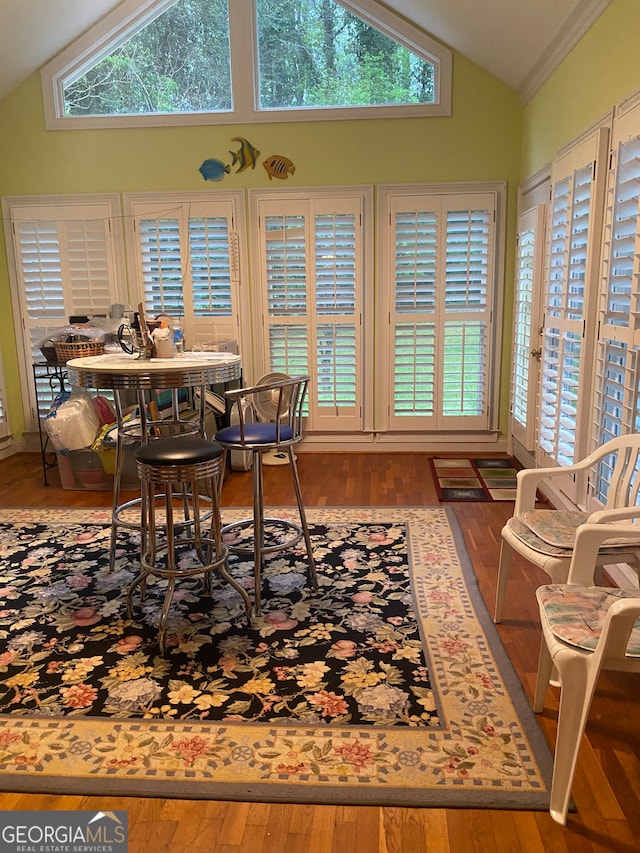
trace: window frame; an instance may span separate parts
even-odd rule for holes
[[[600,275],[604,199],[607,181],[606,167],[609,139],[609,127],[603,124],[586,133],[557,156],[552,164],[550,210],[546,237],[545,286],[543,297],[543,330],[541,339],[542,359],[536,441],[536,461],[539,467],[566,465],[584,458],[591,449],[593,412],[591,394],[594,378],[594,347],[596,331],[596,312]],[[586,170],[591,172],[586,243],[582,249],[575,249],[575,210],[585,203],[573,200],[577,176]],[[554,251],[554,242],[560,242],[555,223],[554,189],[564,183],[568,186],[568,197],[563,232],[565,246],[562,251]],[[583,477],[564,484],[562,488],[572,502],[579,503],[584,492]],[[578,318],[570,316],[579,312],[571,308],[571,295],[575,288],[575,281],[582,281],[582,305]],[[572,416],[562,414],[568,410],[567,399],[571,399],[571,380],[575,381],[575,409]],[[584,258],[582,279],[571,275],[574,260],[582,261],[582,254]],[[554,256],[561,260],[553,265]],[[554,384],[554,364],[557,378]],[[567,391],[567,375],[570,379]]]
[[[510,427],[512,437],[529,453],[534,453],[536,444],[536,390],[539,385],[541,355],[540,304],[544,278],[544,260],[546,224],[546,205],[540,204],[520,214],[518,222],[514,293],[512,352],[510,395]]]
[[[638,316],[640,301],[640,232],[640,190],[638,186],[640,170],[636,164],[640,143],[640,92],[633,95],[619,106],[614,119],[610,138],[608,171],[605,195],[595,349],[595,380],[591,402],[591,450],[618,436],[637,431],[640,423],[640,323]],[[611,461],[608,457],[589,473],[585,509],[592,511],[599,509],[607,502]],[[631,167],[626,165],[622,156],[629,148]],[[628,280],[628,287],[621,286],[620,280]],[[618,216],[618,205],[622,208],[622,215]],[[627,306],[620,305],[626,298]],[[619,245],[623,247],[621,252],[617,251]]]
[[[40,70],[46,129],[57,130],[120,127],[147,127],[201,125],[222,125],[248,123],[350,120],[354,119],[446,116],[451,114],[452,56],[450,50],[430,37],[427,33],[373,0],[333,0],[367,23],[434,66],[434,104],[424,104],[285,109],[258,109],[257,48],[256,40],[255,9],[253,0],[229,0],[229,14],[232,92],[232,110],[218,113],[141,114],[116,116],[65,116],[63,86],[68,79],[75,78],[94,65],[149,22],[163,13],[175,0],[126,0],[86,33],[62,51]],[[252,48],[247,58],[247,44]]]
[[[67,210],[70,214],[76,207],[79,213],[78,221],[83,219],[81,213],[89,208],[104,209],[104,219],[108,224],[106,245],[112,276],[110,280],[110,294],[114,303],[119,302],[127,304],[129,300],[125,269],[124,238],[122,230],[121,204],[120,195],[116,193],[58,196],[21,196],[3,197],[2,203],[9,274],[10,290],[12,299],[19,375],[21,385],[26,432],[36,432],[38,428],[38,410],[32,370],[32,353],[29,334],[31,324],[26,321],[25,294],[21,286],[23,280],[14,242],[15,222],[42,219],[47,215],[51,221],[75,221],[73,216],[55,215],[56,211]],[[24,215],[27,211],[32,212],[31,216]]]
[[[378,246],[377,265],[379,276],[375,314],[378,318],[377,343],[378,375],[387,379],[379,387],[379,396],[376,411],[376,428],[382,439],[391,440],[399,434],[412,434],[429,431],[432,435],[459,434],[466,430],[478,436],[484,433],[493,434],[498,433],[501,347],[500,342],[501,324],[495,320],[502,316],[504,293],[504,278],[506,182],[445,183],[394,185],[379,185],[377,198],[378,220]],[[393,238],[395,231],[391,213],[394,203],[406,196],[442,199],[445,207],[454,199],[465,198],[471,208],[474,199],[492,194],[494,201],[493,244],[490,248],[492,255],[490,273],[493,279],[487,289],[491,291],[487,307],[490,326],[487,332],[487,368],[489,378],[486,385],[487,407],[484,415],[471,418],[435,415],[431,426],[427,426],[419,416],[411,416],[400,422],[399,416],[393,414],[393,384],[390,376],[384,373],[384,365],[393,363],[394,355],[393,326],[398,316],[394,311],[395,290]],[[444,246],[438,243],[436,251],[440,253],[444,251]],[[484,426],[477,426],[481,419]]]
[[[212,215],[221,216],[225,209],[229,211],[231,264],[234,277],[231,284],[233,311],[228,321],[211,321],[217,340],[235,338],[243,358],[243,371],[251,373],[251,310],[246,253],[246,216],[244,190],[232,190],[217,192],[175,192],[123,193],[123,208],[125,213],[127,257],[128,269],[132,292],[131,300],[136,304],[146,302],[144,277],[141,260],[140,245],[135,225],[139,219],[152,218],[155,211],[173,215],[184,223],[190,219],[190,210],[204,211],[210,205]],[[189,349],[195,342],[204,343],[203,335],[196,333],[197,317],[192,311],[184,327],[186,344]],[[186,242],[183,248],[183,269],[190,268],[189,233],[180,231]]]
[[[254,353],[256,373],[255,378],[269,372],[269,322],[267,300],[265,237],[262,219],[266,211],[280,211],[286,214],[288,206],[297,215],[304,209],[306,215],[305,232],[307,265],[306,272],[307,280],[314,276],[314,268],[311,263],[310,244],[315,239],[312,218],[319,209],[331,207],[334,200],[336,207],[343,208],[351,203],[352,209],[360,218],[356,240],[358,276],[355,283],[356,310],[353,323],[358,324],[359,350],[356,363],[358,412],[331,415],[321,411],[315,400],[309,399],[310,418],[305,432],[328,433],[350,432],[364,435],[373,428],[372,390],[377,379],[372,369],[373,354],[374,319],[371,286],[373,279],[373,189],[370,185],[322,188],[255,190],[249,190],[250,235],[252,250],[254,313]],[[311,339],[322,324],[322,317],[317,317],[307,310],[306,316],[312,321]],[[309,393],[317,391],[313,381]],[[313,354],[309,353],[310,368]],[[308,292],[315,289],[310,284]]]

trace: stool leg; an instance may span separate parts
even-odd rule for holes
[[[133,619],[133,594],[136,588],[140,586],[140,599],[144,600],[146,589],[146,583],[149,572],[149,565],[153,565],[154,538],[149,539],[149,530],[153,531],[150,536],[155,536],[155,526],[153,496],[153,485],[148,481],[141,481],[141,543],[140,554],[141,564],[139,574],[129,586],[127,590],[127,611],[129,619]],[[149,560],[146,559],[147,544],[150,550]]]
[[[158,639],[160,650],[163,657],[165,655],[166,645],[166,628],[173,595],[175,587],[176,579],[174,575],[170,575],[168,579],[168,585],[163,604],[159,628]]]
[[[166,627],[176,580],[175,573],[176,565],[173,496],[172,484],[166,484],[165,490],[166,533],[167,545],[167,568],[169,572],[167,590],[164,598],[160,621],[158,637],[161,654],[164,656],[165,652]],[[155,561],[155,546],[154,553],[150,561],[152,566]]]
[[[188,537],[191,517],[189,502],[188,483],[181,483],[181,492],[184,518],[185,522],[185,533],[184,535]]]
[[[148,561],[149,566],[154,566],[156,559],[156,551],[158,543],[157,538],[157,529],[155,511],[156,496],[155,493],[155,483],[151,480],[145,485],[148,491],[147,498],[149,556]],[[141,598],[143,599],[146,592],[146,582],[149,572],[147,569],[141,588]]]
[[[193,521],[194,529],[193,542],[198,558],[203,565],[210,563],[211,547],[207,545],[207,554],[205,555],[202,545],[202,532],[200,503],[198,487],[198,481],[193,480],[190,485],[192,496],[194,517]],[[211,571],[204,573],[203,584],[204,588],[204,592],[207,596],[212,594]]]
[[[212,497],[212,510],[210,530],[210,538],[212,538],[216,546],[216,560],[222,559],[224,548],[222,542],[222,529],[217,489],[218,485],[216,481],[219,478],[211,477],[210,486]],[[252,609],[251,601],[247,592],[231,575],[228,569],[228,551],[227,558],[218,566],[218,570],[223,579],[233,588],[235,589],[244,601],[247,620],[247,625],[250,625]],[[224,469],[223,468],[219,477],[222,477]]]
[[[287,447],[291,472],[294,485],[304,539],[306,546],[310,580],[314,591],[318,590],[317,576],[313,554],[313,550],[302,497],[301,489],[294,450],[293,446]]]
[[[190,487],[192,492],[193,512],[194,543],[197,555],[203,565],[208,562],[205,558],[202,546],[201,517],[200,512],[200,504],[197,480],[191,482]]]
[[[261,616],[261,583],[264,541],[264,510],[262,453],[258,450],[253,450],[253,511],[254,533],[254,549],[255,609],[257,615]]]
[[[116,457],[113,486],[113,505],[109,557],[109,571],[113,571],[115,567],[118,527],[115,514],[120,503],[121,480],[125,451],[124,445],[119,429],[116,444]]]
[[[173,498],[173,490],[171,484],[167,484],[165,488],[166,527],[167,547],[167,568],[171,571],[175,572],[176,563],[175,554],[175,536],[174,521]]]

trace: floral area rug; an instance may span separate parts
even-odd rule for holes
[[[308,513],[319,582],[317,593],[309,589],[304,550],[283,551],[269,558],[263,578],[262,613],[247,626],[241,596],[217,575],[208,596],[198,577],[183,578],[174,592],[168,623],[166,656],[159,655],[157,632],[165,581],[150,580],[143,602],[136,594],[133,620],[127,617],[126,589],[139,570],[139,535],[131,532],[120,537],[115,571],[108,571],[109,513],[104,510],[0,510],[0,785],[3,790],[68,792],[252,800],[547,809],[551,763],[549,750],[484,606],[452,510],[441,508],[310,509]],[[254,596],[252,561],[231,557],[230,573]],[[240,518],[245,511],[223,509],[224,523]],[[293,509],[280,509],[271,514],[294,518]]]

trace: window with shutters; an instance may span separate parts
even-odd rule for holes
[[[586,455],[590,444],[590,398],[584,389],[591,388],[593,379],[593,335],[600,253],[603,196],[606,180],[605,168],[608,137],[607,128],[601,128],[555,161],[552,168],[551,206],[547,256],[547,278],[544,302],[540,407],[538,430],[538,463],[544,465],[569,465]]]
[[[632,105],[617,117],[613,127],[610,164],[606,197],[604,230],[603,273],[600,291],[598,316],[599,338],[596,345],[596,370],[595,405],[592,412],[592,426],[593,446],[599,446],[617,436],[640,430],[640,372],[638,362],[640,347],[640,105]],[[610,460],[604,460],[594,475],[591,498],[596,506],[605,502],[608,493],[611,469]]]
[[[228,193],[206,194],[163,194],[161,198],[146,194],[125,195],[125,208],[131,229],[130,235],[135,257],[131,259],[133,280],[137,291],[137,301],[143,302],[147,316],[166,314],[182,323],[187,348],[225,340],[236,340],[243,351],[250,345],[249,300],[241,311],[241,279],[247,279],[241,269],[239,243],[244,241],[244,196],[240,190]],[[247,328],[242,326],[241,315]]]
[[[303,373],[312,375],[308,404],[308,429],[318,431],[362,431],[367,421],[364,408],[365,340],[363,333],[365,260],[371,249],[363,219],[371,209],[370,190],[334,192],[274,193],[252,192],[252,223],[257,233],[252,241],[256,249],[255,263],[258,312],[256,319],[261,335],[257,359],[261,372]]]
[[[539,293],[542,287],[543,277],[544,233],[544,205],[538,205],[520,216],[517,244],[516,273],[514,301],[514,323],[511,392],[511,431],[514,438],[528,451],[533,451],[535,444],[535,390],[537,386],[541,353],[539,346]]]
[[[496,215],[501,195],[500,191],[459,193],[388,187],[380,189],[379,203],[381,220],[385,225],[381,249],[380,332],[381,362],[389,367],[382,373],[384,408],[380,413],[380,428],[395,431],[490,430],[494,385],[491,380],[495,363],[493,317],[497,295]]]
[[[243,123],[259,121],[300,121],[349,118],[449,115],[451,94],[451,52],[401,16],[371,0],[169,0],[125,0],[95,26],[46,65],[41,73],[47,128],[184,124]]]
[[[15,269],[12,284],[17,317],[19,356],[23,388],[28,389],[30,405],[27,429],[37,429],[35,393],[32,387],[31,363],[35,360],[41,360],[40,343],[54,331],[68,324],[70,316],[101,314],[107,316],[112,303],[127,301],[124,286],[122,239],[120,224],[120,205],[118,196],[102,196],[96,199],[85,196],[51,200],[18,198],[4,200],[4,212],[11,222],[12,241],[9,249]],[[48,410],[53,393],[43,378],[39,396],[41,409]]]

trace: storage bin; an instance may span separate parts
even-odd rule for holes
[[[86,448],[78,450],[65,449],[56,451],[58,465],[62,488],[69,490],[112,490],[115,467],[115,448],[95,451]],[[138,445],[132,445],[126,449],[122,476],[121,487],[125,489],[137,489],[139,485],[135,455],[135,451]]]

